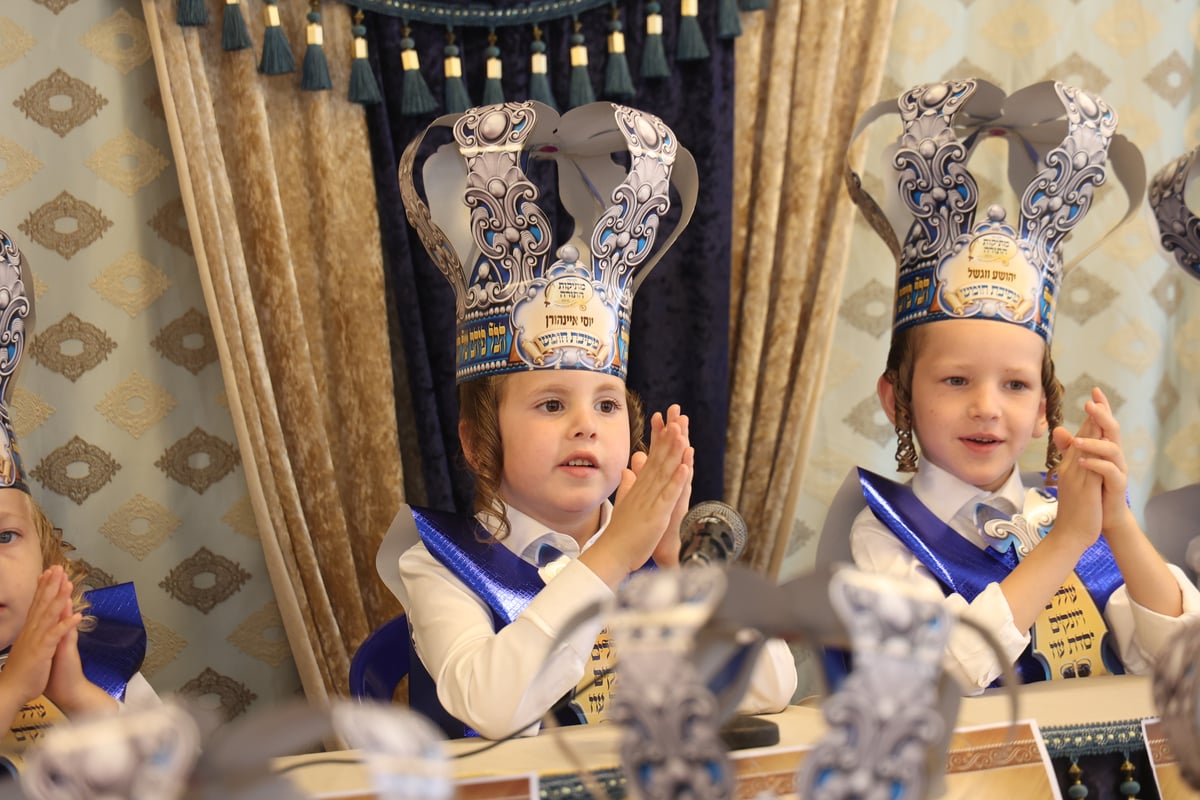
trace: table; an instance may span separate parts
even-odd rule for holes
[[[952,744],[944,797],[981,800],[1056,796],[1038,734],[1096,724],[1142,720],[1155,715],[1149,678],[1136,676],[1099,676],[1083,680],[1025,685],[1019,693],[1017,718],[1028,721],[1014,730],[1009,728],[1010,712],[1008,695],[996,690],[962,701]],[[578,797],[579,768],[593,772],[605,788],[619,794],[619,729],[611,725],[574,727],[503,743],[479,753],[486,743],[469,739],[446,743],[462,800],[525,798],[537,787],[544,798]],[[752,798],[767,788],[781,797],[792,797],[794,774],[805,754],[826,732],[818,698],[809,698],[778,714],[765,716],[780,725],[780,745],[731,753],[739,778],[737,798]],[[353,750],[280,758],[276,764],[301,791],[316,798],[373,798],[368,775]],[[1166,798],[1200,798],[1180,781],[1164,742],[1151,739],[1148,746],[1160,775],[1172,782]],[[558,735],[582,762],[576,766],[564,755]],[[1148,775],[1137,775],[1144,786],[1153,787],[1155,781]]]

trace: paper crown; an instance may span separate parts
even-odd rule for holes
[[[398,168],[401,193],[408,217],[435,264],[453,287],[456,300],[456,371],[458,383],[486,375],[533,369],[582,369],[626,377],[631,306],[637,288],[688,223],[696,202],[696,163],[671,130],[655,115],[612,103],[592,103],[561,115],[539,102],[490,105],[439,118],[407,146]],[[558,201],[575,223],[568,241],[553,245],[553,220],[538,203],[542,193],[526,169],[538,158],[556,161]],[[426,134],[438,127],[452,127],[455,141],[442,146],[424,161],[423,180],[428,202],[422,199],[414,182],[414,163]],[[670,209],[672,184],[681,199],[680,215],[668,237],[659,242],[659,228]],[[628,168],[614,159],[613,153],[627,154]]]
[[[27,292],[27,284],[32,281],[28,263],[24,259],[20,250],[4,231],[0,230],[0,488],[16,488],[29,492],[10,413],[13,391],[28,337],[32,336],[35,319],[33,294]]]
[[[1178,265],[1193,277],[1200,278],[1200,221],[1186,203],[1185,192],[1192,170],[1200,156],[1200,146],[1170,161],[1152,179],[1148,192],[1148,200],[1157,221],[1162,246],[1173,255]]]
[[[848,167],[845,175],[851,196],[898,259],[893,331],[937,320],[975,317],[1003,321],[1036,331],[1048,344],[1052,336],[1057,295],[1064,272],[1134,213],[1144,185],[1144,166],[1139,150],[1115,131],[1118,115],[1105,101],[1085,91],[1056,82],[1034,84],[1007,96],[998,87],[976,78],[918,85],[896,99],[877,104],[860,119],[853,137],[884,113],[899,113],[905,131],[889,149],[888,213],[863,189],[859,177]],[[980,187],[965,165],[981,141],[988,136],[1009,136],[1008,178],[1021,203],[1015,220],[1000,204],[988,204],[984,220],[976,222]],[[1064,268],[1061,247],[1065,236],[1075,229],[1090,209],[1095,188],[1104,183],[1110,165],[1130,197],[1126,216]]]

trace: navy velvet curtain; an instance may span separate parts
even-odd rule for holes
[[[722,498],[724,447],[728,411],[729,285],[732,191],[733,40],[717,38],[717,2],[700,2],[700,23],[711,57],[701,61],[676,62],[679,0],[663,1],[664,42],[672,73],[669,79],[640,79],[639,70],[644,32],[644,1],[621,2],[628,57],[637,95],[621,102],[660,115],[696,159],[702,184],[697,208],[689,227],[641,286],[633,306],[628,382],[642,397],[649,413],[678,401],[689,416],[696,459],[693,501]],[[465,512],[471,509],[472,483],[458,444],[453,339],[455,326],[453,294],[406,220],[398,190],[397,163],[405,145],[443,110],[417,117],[402,115],[401,18],[372,13],[366,16],[370,55],[384,100],[367,109],[390,303],[397,404],[409,503]],[[527,100],[531,27],[495,28],[504,68],[505,100]],[[571,19],[540,23],[549,58],[552,87],[561,112],[568,110]],[[442,60],[446,27],[413,22],[410,28],[428,86],[441,105],[443,95]],[[603,98],[609,6],[579,15],[589,52],[589,68],[597,100]],[[463,74],[473,104],[482,103],[487,29],[454,29],[463,59]],[[501,0],[492,6],[522,6],[526,3]]]

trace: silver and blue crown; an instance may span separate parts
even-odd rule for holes
[[[1007,96],[996,86],[976,78],[918,85],[894,100],[878,104],[860,119],[855,137],[880,115],[899,112],[904,131],[889,149],[887,212],[866,192],[852,168],[846,171],[851,196],[896,256],[898,264],[893,331],[942,319],[983,318],[1007,322],[1035,331],[1049,344],[1052,336],[1057,297],[1065,269],[1061,250],[1065,236],[1074,231],[1091,208],[1095,191],[1112,168],[1131,198],[1129,211],[1113,230],[1132,215],[1144,181],[1144,168],[1139,151],[1122,136],[1115,135],[1117,114],[1102,98],[1056,81],[1036,84]],[[980,220],[980,186],[966,165],[982,140],[995,135],[1009,138],[1008,178],[1020,202],[1015,215],[997,203],[988,203]]]
[[[1148,191],[1148,200],[1156,219],[1162,246],[1173,255],[1178,265],[1192,277],[1200,279],[1200,221],[1186,202],[1185,193],[1195,165],[1200,158],[1200,147],[1196,147],[1174,159],[1162,168],[1152,179]]]
[[[18,372],[26,349],[27,342],[34,329],[35,314],[33,294],[28,291],[32,283],[29,267],[18,247],[4,231],[0,230],[0,488],[14,488],[29,491],[10,411]]]
[[[490,105],[437,119],[404,150],[399,169],[401,193],[407,215],[435,264],[453,287],[456,300],[456,374],[459,382],[487,375],[534,369],[579,369],[626,376],[632,301],[637,288],[688,223],[695,205],[697,183],[695,163],[667,125],[657,116],[613,103],[592,103],[561,115],[539,102]],[[553,160],[556,164],[558,202],[575,224],[568,240],[555,244],[552,219],[540,203],[543,193],[532,177],[532,161]],[[413,170],[424,138],[435,128],[452,128],[454,140],[425,159],[422,174],[425,198],[418,191]],[[668,236],[659,235],[672,203],[672,186],[680,199],[680,213]]]

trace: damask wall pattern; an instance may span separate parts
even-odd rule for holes
[[[194,695],[229,718],[298,693],[299,685],[264,563],[187,227],[141,6],[137,0],[7,0],[0,9],[0,170],[0,224],[21,247],[34,272],[37,327],[16,391],[13,417],[35,496],[90,568],[92,585],[134,580],[151,642],[143,671],[158,692]]]
[[[1200,142],[1200,104],[1195,45],[1200,27],[1200,4],[1170,0],[1114,0],[1110,2],[961,0],[957,2],[899,0],[881,98],[890,98],[918,83],[973,76],[987,79],[1008,92],[1051,77],[1096,92],[1118,111],[1118,129],[1142,149],[1149,177],[1171,159]],[[1141,520],[1146,500],[1158,492],[1200,481],[1200,289],[1160,248],[1155,224],[1143,195],[1137,215],[1063,279],[1052,351],[1065,389],[1066,425],[1073,430],[1083,420],[1082,406],[1093,384],[1102,387],[1114,405],[1131,473],[1129,492],[1133,509]],[[892,256],[857,211],[850,262],[838,309],[837,333],[793,532],[782,576],[798,575],[810,566],[829,502],[854,464],[894,475],[895,436],[877,401],[875,385],[888,351],[895,272]],[[1091,216],[1112,223],[1124,210],[1122,193],[1111,180]],[[868,163],[864,181],[874,189],[882,187],[877,161]],[[895,116],[872,128],[896,135],[900,124]],[[984,199],[1004,183],[1002,173],[980,188]],[[1021,466],[1038,469],[1045,455],[1038,447]],[[1065,251],[1068,260],[1080,249],[1068,240]],[[883,144],[871,139],[868,150],[877,154]]]

